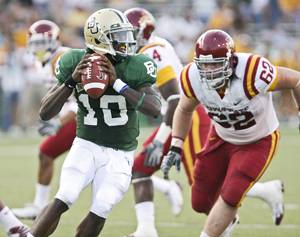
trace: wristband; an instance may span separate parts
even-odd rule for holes
[[[72,77],[70,78],[64,82],[65,86],[69,88],[70,89],[74,89],[76,86],[77,83]]]
[[[122,93],[128,88],[130,87],[126,84],[119,92],[120,94],[124,94]]]
[[[183,146],[184,141],[183,138],[178,137],[174,136],[172,137],[171,146],[173,146],[177,147],[181,149]]]
[[[164,121],[160,126],[155,136],[154,140],[156,140],[162,143],[163,144],[165,143],[171,134],[171,130],[172,130],[170,126],[166,125],[166,124]]]
[[[120,93],[125,91],[129,86],[120,79],[116,79],[116,80],[113,85],[113,89],[117,92]]]
[[[179,154],[181,154],[182,150],[182,148],[175,146],[171,146],[170,149],[170,151],[173,151]]]

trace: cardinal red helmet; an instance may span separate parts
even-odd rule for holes
[[[223,87],[233,72],[233,54],[235,50],[234,42],[231,36],[225,32],[221,30],[208,30],[199,37],[196,43],[195,52],[195,56],[194,61],[196,64],[200,74],[200,78],[207,83],[208,88],[213,89],[217,89]]]
[[[150,12],[145,9],[141,8],[132,8],[130,9],[129,9],[124,12],[129,21],[133,26],[135,30],[135,33],[138,47],[141,47],[147,44],[149,39],[150,38],[152,33],[155,29],[155,20],[153,16]]]
[[[59,46],[60,45],[59,38],[60,29],[59,28],[54,22],[47,20],[39,20],[32,24],[29,29],[28,34],[28,47],[31,52],[36,56],[38,60],[44,62],[48,61],[51,56],[56,50]]]

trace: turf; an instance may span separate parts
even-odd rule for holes
[[[277,227],[272,224],[271,213],[267,205],[261,201],[248,198],[244,202],[239,212],[241,222],[237,227],[233,235],[235,237],[280,237],[284,236],[293,237],[300,237],[300,186],[299,181],[300,175],[299,171],[300,163],[300,137],[297,130],[287,129],[282,129],[281,143],[276,156],[261,180],[279,179],[284,180],[286,193],[285,191],[286,212],[282,225]],[[19,207],[33,199],[35,181],[36,177],[38,160],[37,158],[38,146],[40,138],[36,137],[31,138],[25,137],[13,138],[1,136],[0,141],[0,157],[1,161],[0,170],[0,197],[5,203],[11,207]],[[196,214],[191,208],[189,199],[190,191],[184,172],[178,173],[171,171],[171,177],[180,181],[183,185],[183,189],[185,202],[183,211],[179,217],[173,217],[171,213],[169,204],[162,194],[156,194],[155,198],[156,212],[156,221],[160,237],[198,236],[204,223],[205,216]],[[123,199],[113,210],[107,221],[101,236],[106,237],[120,237],[130,233],[135,229],[136,225],[132,187]],[[71,209],[62,218],[59,227],[52,236],[57,237],[69,237],[74,236],[75,230],[80,221],[86,214],[90,204],[90,191],[88,187],[81,195],[78,200]],[[52,186],[52,196],[57,191],[60,169],[64,158],[59,158],[56,163],[55,177]],[[143,129],[141,136],[142,140],[149,133],[149,129]],[[26,224],[31,225],[32,221],[25,221]],[[0,237],[5,236],[0,230]],[[159,171],[157,175],[162,175]]]

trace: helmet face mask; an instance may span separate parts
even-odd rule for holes
[[[132,55],[135,54],[136,50],[136,41],[134,37],[134,31],[131,25],[130,27],[125,27],[118,29],[119,28],[113,29],[111,30],[109,34],[109,38],[112,45],[117,54],[124,56],[128,55]]]
[[[235,51],[233,39],[225,32],[220,30],[209,30],[200,36],[197,41],[195,50],[196,56],[194,59],[194,61],[198,69],[201,81],[206,83],[208,89],[219,89],[225,86],[227,82],[233,73],[233,54]]]
[[[208,88],[211,89],[218,89],[223,87],[226,83],[226,82],[232,74],[232,70],[230,66],[229,60],[225,58],[211,59],[213,60],[194,58],[194,59],[200,75],[200,79],[204,82],[205,82]]]
[[[84,33],[85,37],[85,43],[88,48],[100,54],[105,54],[107,53],[116,56],[117,54],[123,56],[133,55],[136,50],[136,42],[134,38],[134,30],[132,26],[128,21],[124,14],[117,10],[107,8],[109,9],[102,9],[92,14],[88,19],[85,25]]]
[[[59,38],[59,33],[60,31],[58,26],[53,22],[46,20],[40,20],[31,25],[29,29],[28,40],[28,49],[39,61],[44,62],[48,61],[60,45]]]

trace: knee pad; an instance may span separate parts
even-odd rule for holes
[[[67,204],[69,207],[76,201],[79,196],[81,190],[77,190],[72,187],[60,187],[58,192],[57,193],[55,197],[60,200]]]
[[[73,204],[77,199],[78,198],[80,193],[86,185],[87,183],[85,179],[85,175],[78,171],[78,170],[70,168],[63,168],[62,170],[60,184],[56,197],[57,198],[64,202],[69,206]]]
[[[255,177],[254,177],[245,171],[241,170],[237,170],[234,174],[232,178],[223,184],[221,191],[221,196],[225,202],[229,205],[233,207],[238,207],[245,196],[245,194],[251,185],[251,184],[254,180]]]
[[[102,199],[98,200],[97,198],[97,204],[93,204],[91,209],[91,213],[92,212],[98,216],[103,218],[106,219],[111,211],[114,205],[110,200],[104,200]]]
[[[244,192],[246,192],[237,187],[238,188],[233,188],[223,191],[221,191],[221,196],[224,201],[225,202],[230,206],[234,207],[238,207],[243,199],[244,195],[245,197]]]
[[[214,204],[215,200],[214,200],[210,197],[204,193],[200,193],[195,191],[193,187],[192,192],[191,199],[192,209],[199,213],[203,213],[207,214],[209,213],[211,209]]]
[[[99,216],[103,218],[107,218],[113,207],[114,206],[121,201],[121,200],[124,196],[125,192],[128,190],[130,183],[130,179],[129,175],[128,177],[122,175],[118,177],[116,175],[115,179],[111,179],[104,183],[103,183],[99,189],[95,190],[96,191],[93,195],[93,200],[92,204],[91,211],[92,212]],[[121,176],[127,177],[122,180]]]

